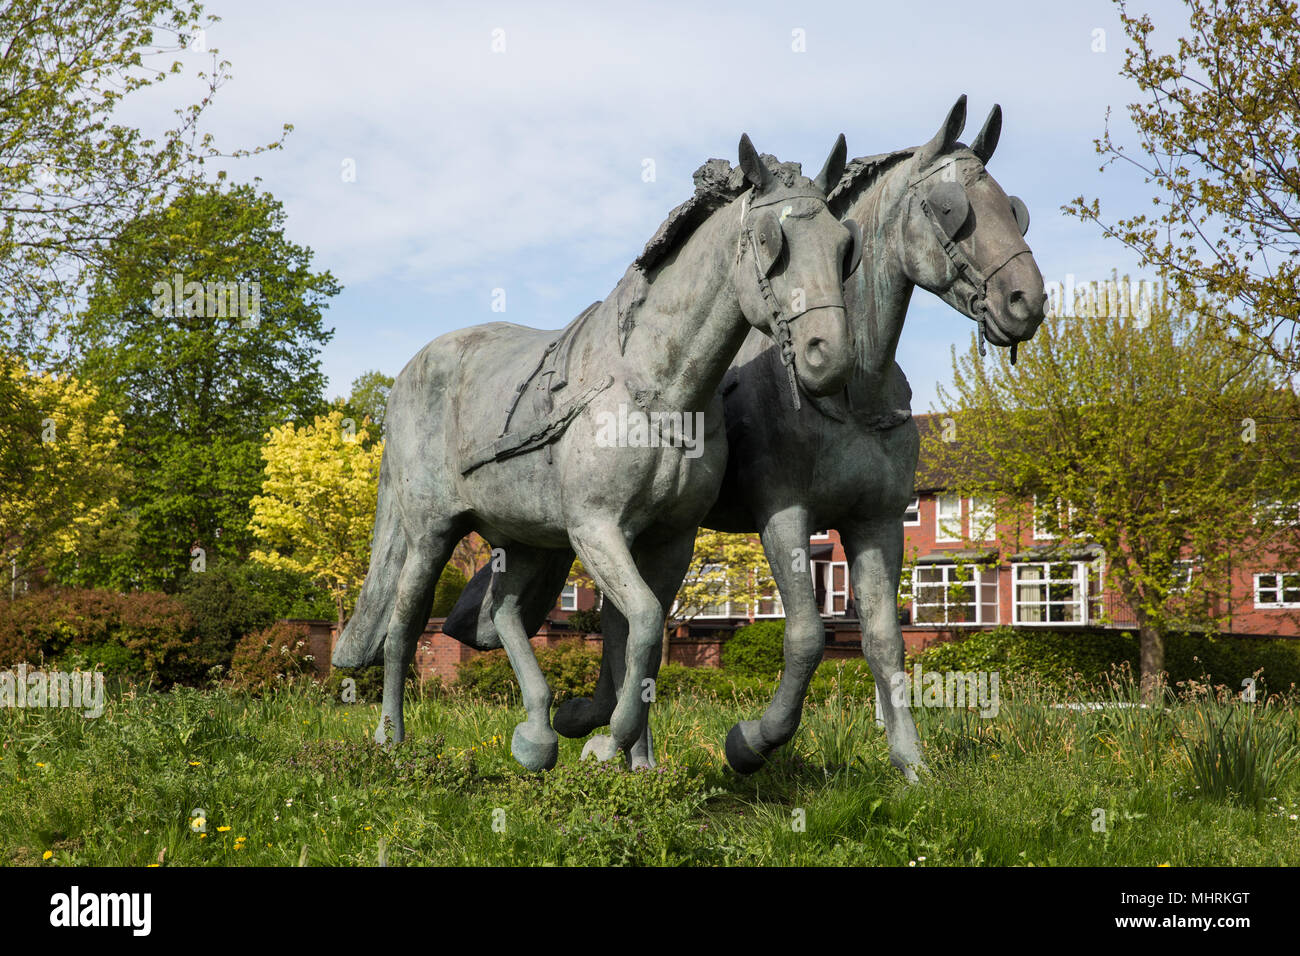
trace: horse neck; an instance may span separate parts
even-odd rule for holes
[[[914,286],[903,270],[901,257],[892,236],[900,204],[905,202],[908,162],[887,171],[853,204],[848,215],[857,220],[863,231],[863,253],[860,267],[845,288],[846,307],[853,323],[857,354],[856,368],[850,387],[854,408],[869,408],[880,390],[880,384],[894,369],[896,351]]]
[[[680,248],[651,278],[644,303],[639,307],[625,351],[631,371],[640,386],[658,392],[658,404],[683,411],[705,407],[749,329],[733,287],[733,275],[741,225],[741,197],[714,213],[685,240]]]

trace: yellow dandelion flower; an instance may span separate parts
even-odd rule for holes
[[[201,762],[197,761],[190,761],[189,764],[190,766],[197,767],[202,765]]]
[[[54,855],[52,851],[48,850],[43,853],[43,860],[49,861]]]
[[[232,829],[230,826],[220,826],[216,828],[218,832],[226,832]]]
[[[160,867],[160,864],[156,863],[152,863],[154,864],[148,864],[147,867],[150,868],[155,868]]]
[[[244,849],[244,844],[240,843],[236,843],[234,847],[234,851],[239,851]]]
[[[38,762],[36,765],[37,767],[42,768],[46,767],[45,763]]]
[[[201,839],[205,839],[207,835],[206,833],[202,833],[199,835]]]

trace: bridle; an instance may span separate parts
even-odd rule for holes
[[[978,349],[981,356],[986,356],[986,333],[988,284],[994,276],[1017,257],[1032,253],[1027,245],[1011,254],[993,270],[985,273],[971,259],[951,235],[926,195],[919,195],[920,206],[948,258],[956,269],[957,277],[953,282],[964,281],[973,289],[967,303],[971,316],[978,326]],[[908,182],[909,203],[919,196],[914,188],[938,170],[933,170]],[[1012,365],[1016,364],[1018,341],[1013,341],[1010,347],[1010,360]]]
[[[742,226],[737,248],[737,263],[743,254],[745,245],[749,244],[759,292],[772,315],[773,336],[779,348],[788,379],[794,410],[801,409],[795,364],[795,349],[790,326],[792,322],[814,310],[824,308],[843,308],[843,302],[826,302],[808,305],[799,313],[787,312],[773,291],[767,274],[760,264],[758,254],[760,240],[756,240],[753,234],[753,225],[747,221],[748,213],[754,209],[774,205],[796,199],[815,199],[826,205],[825,197],[812,193],[781,196],[751,203],[748,196],[742,199],[741,221]],[[778,225],[785,219],[784,210]]]

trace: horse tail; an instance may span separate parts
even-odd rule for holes
[[[398,583],[406,555],[406,536],[402,527],[395,493],[381,481],[369,567],[354,612],[339,638],[332,656],[332,664],[337,667],[359,667],[382,663],[389,616],[395,604]]]

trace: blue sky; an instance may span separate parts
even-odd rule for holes
[[[1093,146],[1110,106],[1113,136],[1132,142],[1125,106],[1139,95],[1120,75],[1126,42],[1113,4],[1100,0],[1070,2],[756,3],[662,3],[590,4],[335,2],[297,4],[217,0],[208,9],[223,19],[205,39],[232,63],[233,78],[207,114],[206,125],[227,148],[272,141],[285,121],[296,126],[282,150],[228,164],[234,179],[260,183],[286,205],[289,238],[314,250],[316,267],[330,269],[344,286],[325,316],[337,333],[322,355],[331,395],[346,393],[353,377],[373,367],[394,375],[425,342],[455,328],[500,319],[542,328],[559,328],[591,302],[606,296],[670,209],[690,195],[693,169],[712,156],[735,162],[738,136],[747,131],[758,148],[817,171],[838,132],[846,133],[851,158],[914,145],[931,137],[960,92],[969,96],[968,143],[995,101],[1004,107],[1004,135],[989,169],[1008,193],[1022,196],[1031,211],[1030,244],[1046,280],[1105,279],[1115,270],[1149,278],[1128,252],[1093,226],[1061,215],[1060,206],[1079,194],[1100,197],[1104,212],[1129,213],[1150,201],[1139,174],[1127,166],[1101,172]],[[949,346],[969,343],[972,324],[925,292],[915,294],[898,354],[920,411],[934,402],[936,383],[950,378]],[[137,99],[125,115],[149,127],[199,89],[178,77]],[[1168,48],[1187,24],[1180,4],[1140,3],[1157,24],[1157,42]],[[495,288],[506,289],[506,314],[490,311]],[[646,159],[654,161],[654,182],[642,178]],[[355,182],[344,181],[347,160],[355,162]],[[796,30],[803,30],[804,52],[795,52]],[[184,54],[200,70],[206,57]]]

